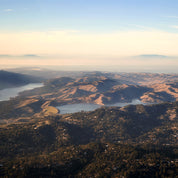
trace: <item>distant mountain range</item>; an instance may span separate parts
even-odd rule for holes
[[[161,55],[153,54],[143,54],[145,55],[140,55],[135,57],[146,58],[170,58],[170,56]]]
[[[0,58],[13,58],[11,57],[20,58],[24,58],[29,57],[33,58],[40,57],[39,55],[33,54],[17,55],[13,55],[3,54],[4,55],[0,55]]]

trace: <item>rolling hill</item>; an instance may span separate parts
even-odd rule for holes
[[[138,73],[129,78],[130,74],[122,74],[121,79],[118,75],[97,73],[90,73],[83,76],[71,78],[67,77],[54,78],[44,82],[44,87],[34,89],[30,91],[23,92],[18,96],[7,101],[0,101],[0,177],[96,177],[125,177],[129,178],[138,177],[176,177],[178,152],[177,154],[178,116],[178,112],[177,79],[175,75],[140,74],[140,79]],[[60,114],[55,106],[73,103],[81,103],[83,102],[103,104],[103,107],[89,112],[78,112],[71,114]],[[128,105],[124,107],[106,107],[105,104],[119,102],[127,102],[137,98],[149,105]],[[155,101],[158,104],[148,104]],[[150,80],[154,76],[156,80]],[[162,79],[159,83],[157,79]]]

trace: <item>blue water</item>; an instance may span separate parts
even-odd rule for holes
[[[18,87],[8,88],[1,90],[0,91],[0,101],[4,101],[8,100],[12,97],[18,96],[19,93],[23,91],[30,90],[35,88],[42,87],[43,85],[43,83],[32,83],[22,86]]]
[[[99,108],[103,106],[103,105],[92,104],[90,103],[91,104],[87,103],[82,103],[78,104],[71,104],[60,106],[57,107],[58,110],[59,108],[60,114],[74,113],[82,111],[94,111],[94,110]],[[133,105],[140,104],[144,104],[144,103],[137,99],[133,100],[131,101],[133,102],[127,103],[118,103],[106,105],[104,106],[116,106],[121,107],[132,104]]]

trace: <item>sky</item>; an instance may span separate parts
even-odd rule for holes
[[[0,64],[1,68],[9,67],[32,66],[40,66],[47,67],[58,66],[61,68],[64,66],[72,66],[78,70],[92,69],[116,71],[134,71],[169,72],[177,72],[178,62],[178,52],[177,48],[178,44],[178,1],[174,0],[29,0],[0,0]]]

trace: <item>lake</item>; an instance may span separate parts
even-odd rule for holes
[[[60,114],[74,113],[82,111],[94,111],[94,110],[99,108],[102,107],[104,105],[100,105],[88,103],[82,103],[78,104],[71,104],[60,106],[55,107],[60,110]],[[133,105],[140,104],[144,104],[144,103],[137,99],[133,99],[135,100],[131,100],[133,101],[129,103],[117,103],[113,104],[105,105],[104,106],[116,106],[121,107],[132,104]]]
[[[43,83],[31,83],[23,86],[10,88],[8,88],[0,90],[0,101],[4,101],[8,100],[12,97],[18,96],[19,93],[23,91],[30,90],[35,89],[33,88],[38,88],[43,86]]]

